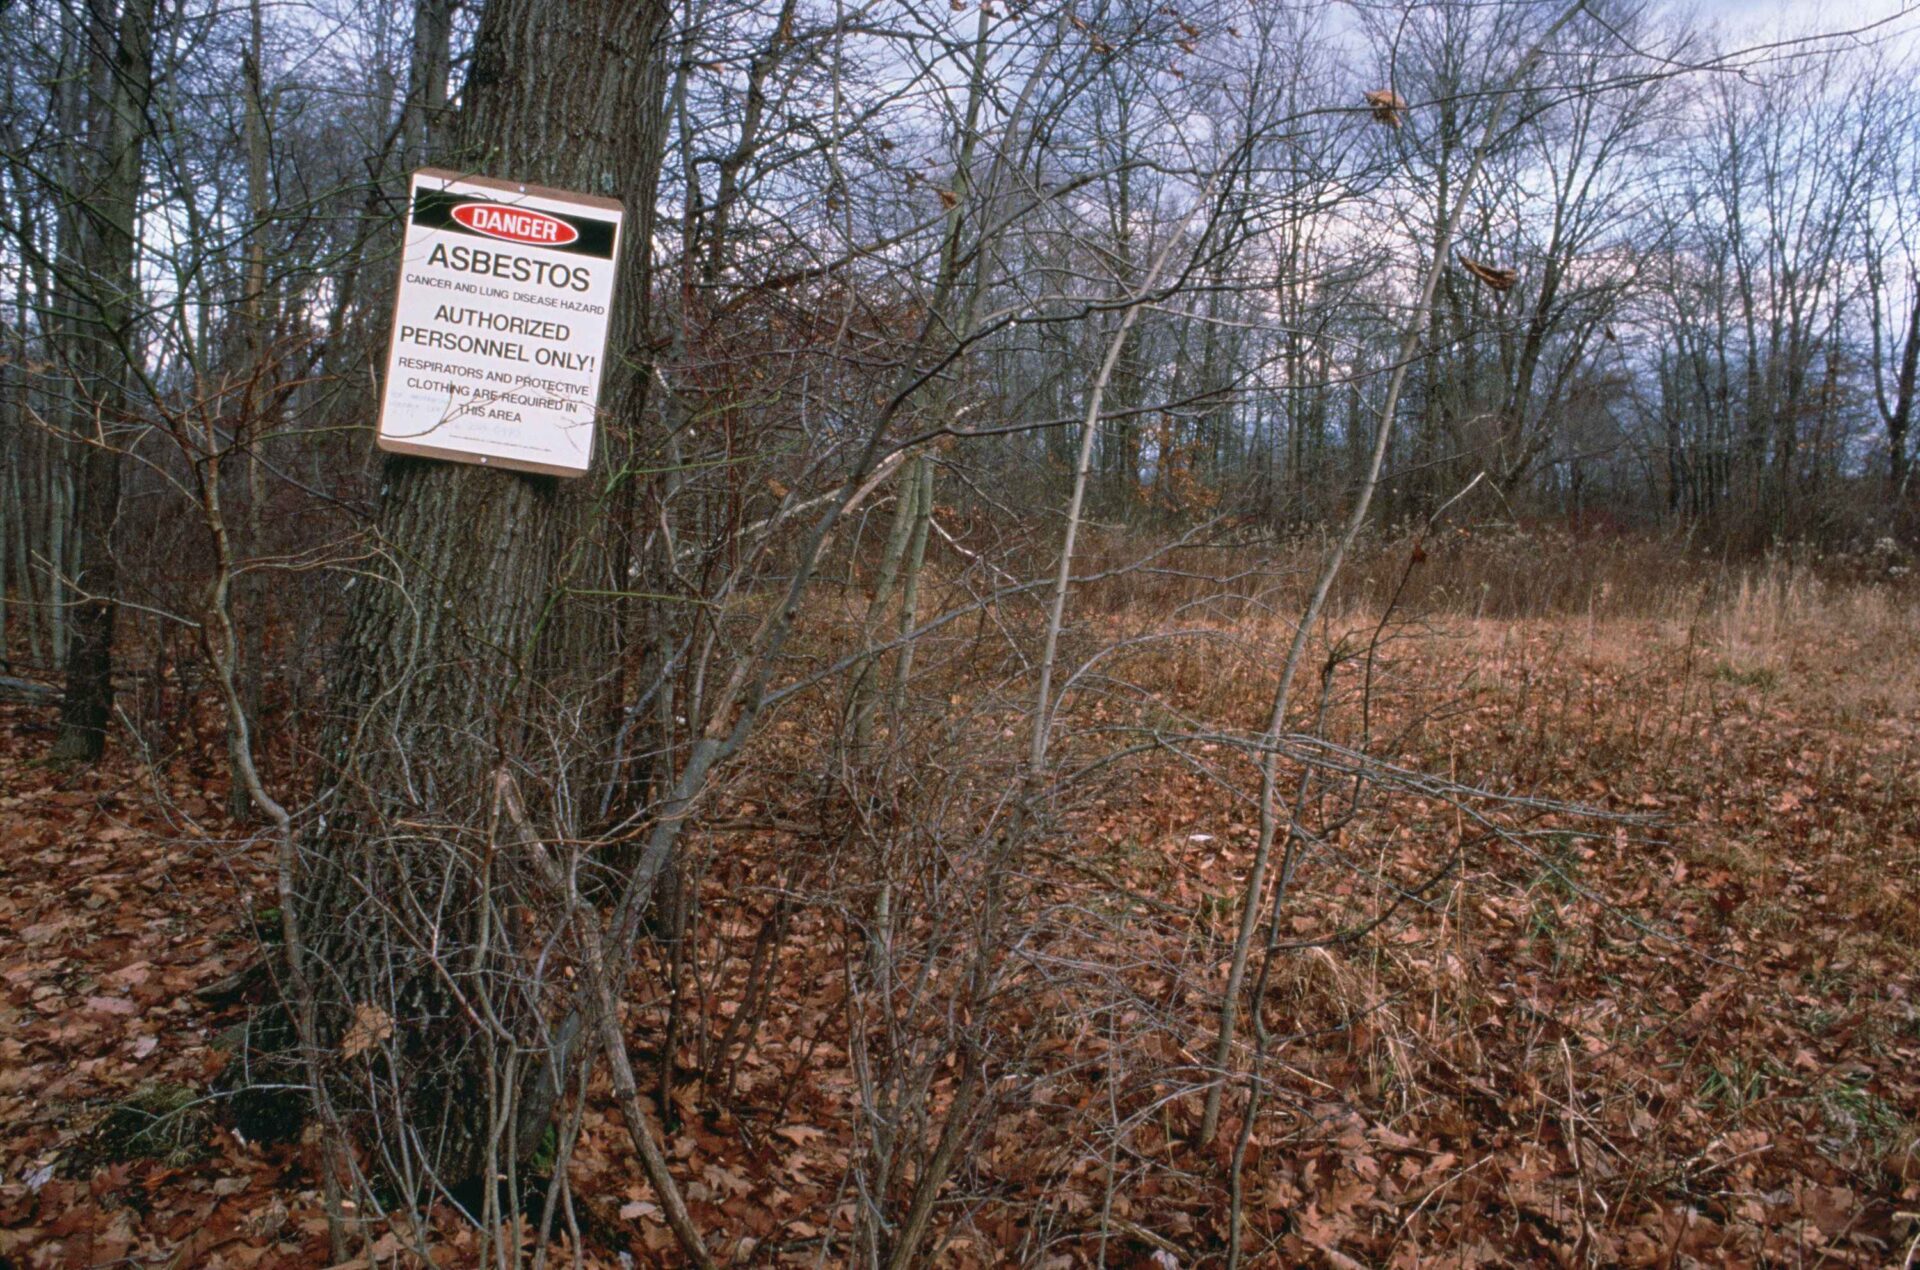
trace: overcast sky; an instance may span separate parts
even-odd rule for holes
[[[1920,7],[1911,0],[1845,0],[1835,3],[1824,0],[1698,0],[1702,15],[1717,18],[1732,26],[1832,29],[1847,29],[1905,12],[1913,20],[1920,20]],[[1911,21],[1898,24],[1904,28],[1911,27]]]

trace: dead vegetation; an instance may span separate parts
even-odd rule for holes
[[[913,697],[881,722],[885,756],[849,765],[826,680],[794,692],[701,823],[632,989],[628,1033],[693,1215],[718,1256],[756,1265],[860,1259],[887,1200],[944,1169],[926,1214],[939,1264],[1225,1264],[1326,1265],[1901,1265],[1920,1239],[1920,765],[1920,598],[1891,558],[1713,565],[1649,543],[1575,541],[1507,531],[1363,550],[1315,635],[1316,692],[1281,758],[1301,827],[1279,906],[1263,909],[1245,1030],[1225,1072],[1207,1060],[1254,834],[1250,749],[1297,572],[1200,551],[1078,597],[1046,825],[1019,839],[993,816],[1018,768],[1017,641],[990,620],[926,637]],[[33,705],[5,706],[5,1029],[0,1044],[0,1252],[23,1265],[312,1265],[327,1257],[310,1147],[236,1132],[227,1031],[249,1008],[217,988],[248,960],[275,901],[260,849],[221,837],[214,716],[157,768],[124,755],[88,774],[33,763],[48,722]],[[601,1076],[580,1101],[561,1254],[595,1266],[671,1259],[673,1243]],[[804,659],[822,663],[866,621],[857,592],[809,612]],[[444,1203],[431,1212],[440,1264],[466,1264],[475,1233]],[[418,1231],[364,1229],[362,1251],[392,1265]],[[1196,1140],[1207,1088],[1224,1083],[1220,1132]]]

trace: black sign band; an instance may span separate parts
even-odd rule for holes
[[[423,188],[416,190],[410,220],[423,228],[452,232],[492,241],[602,259],[612,259],[616,225],[613,221],[525,206],[464,194]]]

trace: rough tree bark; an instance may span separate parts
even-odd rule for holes
[[[513,865],[496,855],[489,809],[496,772],[518,769],[537,809],[541,781],[594,746],[592,727],[570,732],[571,721],[599,718],[610,629],[605,613],[568,593],[608,588],[595,514],[610,460],[645,385],[632,369],[645,322],[647,250],[660,154],[663,3],[626,0],[489,0],[480,20],[469,78],[439,162],[465,170],[622,198],[628,211],[595,470],[575,481],[403,457],[386,462],[372,575],[358,579],[331,690],[321,817],[305,842],[300,886],[324,1036],[371,1061],[351,1106],[401,1172],[432,1171],[444,1186],[474,1177],[489,1158],[488,1131],[514,1108],[502,1105],[500,1063],[539,1054],[552,1004],[528,988],[526,932],[500,897],[514,882]],[[519,1092],[550,1105],[552,1091],[532,1068]],[[524,1123],[516,1153],[531,1153],[543,1125]]]
[[[119,433],[129,416],[132,332],[140,310],[135,234],[152,72],[152,0],[92,0],[87,9],[92,59],[88,130],[95,143],[72,169],[58,263],[61,324],[73,394],[68,428],[81,440],[74,486],[78,552],[60,728],[51,752],[56,759],[92,762],[102,754],[113,702],[112,672],[117,580],[112,535],[120,503],[121,461]]]
[[[445,123],[447,83],[451,72],[451,41],[455,0],[415,0],[407,101],[404,108],[402,130],[407,161],[420,160],[433,153]]]

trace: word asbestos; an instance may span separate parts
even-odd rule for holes
[[[460,245],[436,244],[428,263],[457,271],[579,291],[586,291],[592,282],[590,272],[562,263],[528,259],[524,255],[503,251],[494,251]]]
[[[591,464],[595,410],[604,366],[622,213],[613,201],[423,168],[413,179],[378,432],[380,447],[396,453],[493,465],[559,475],[582,475]]]

